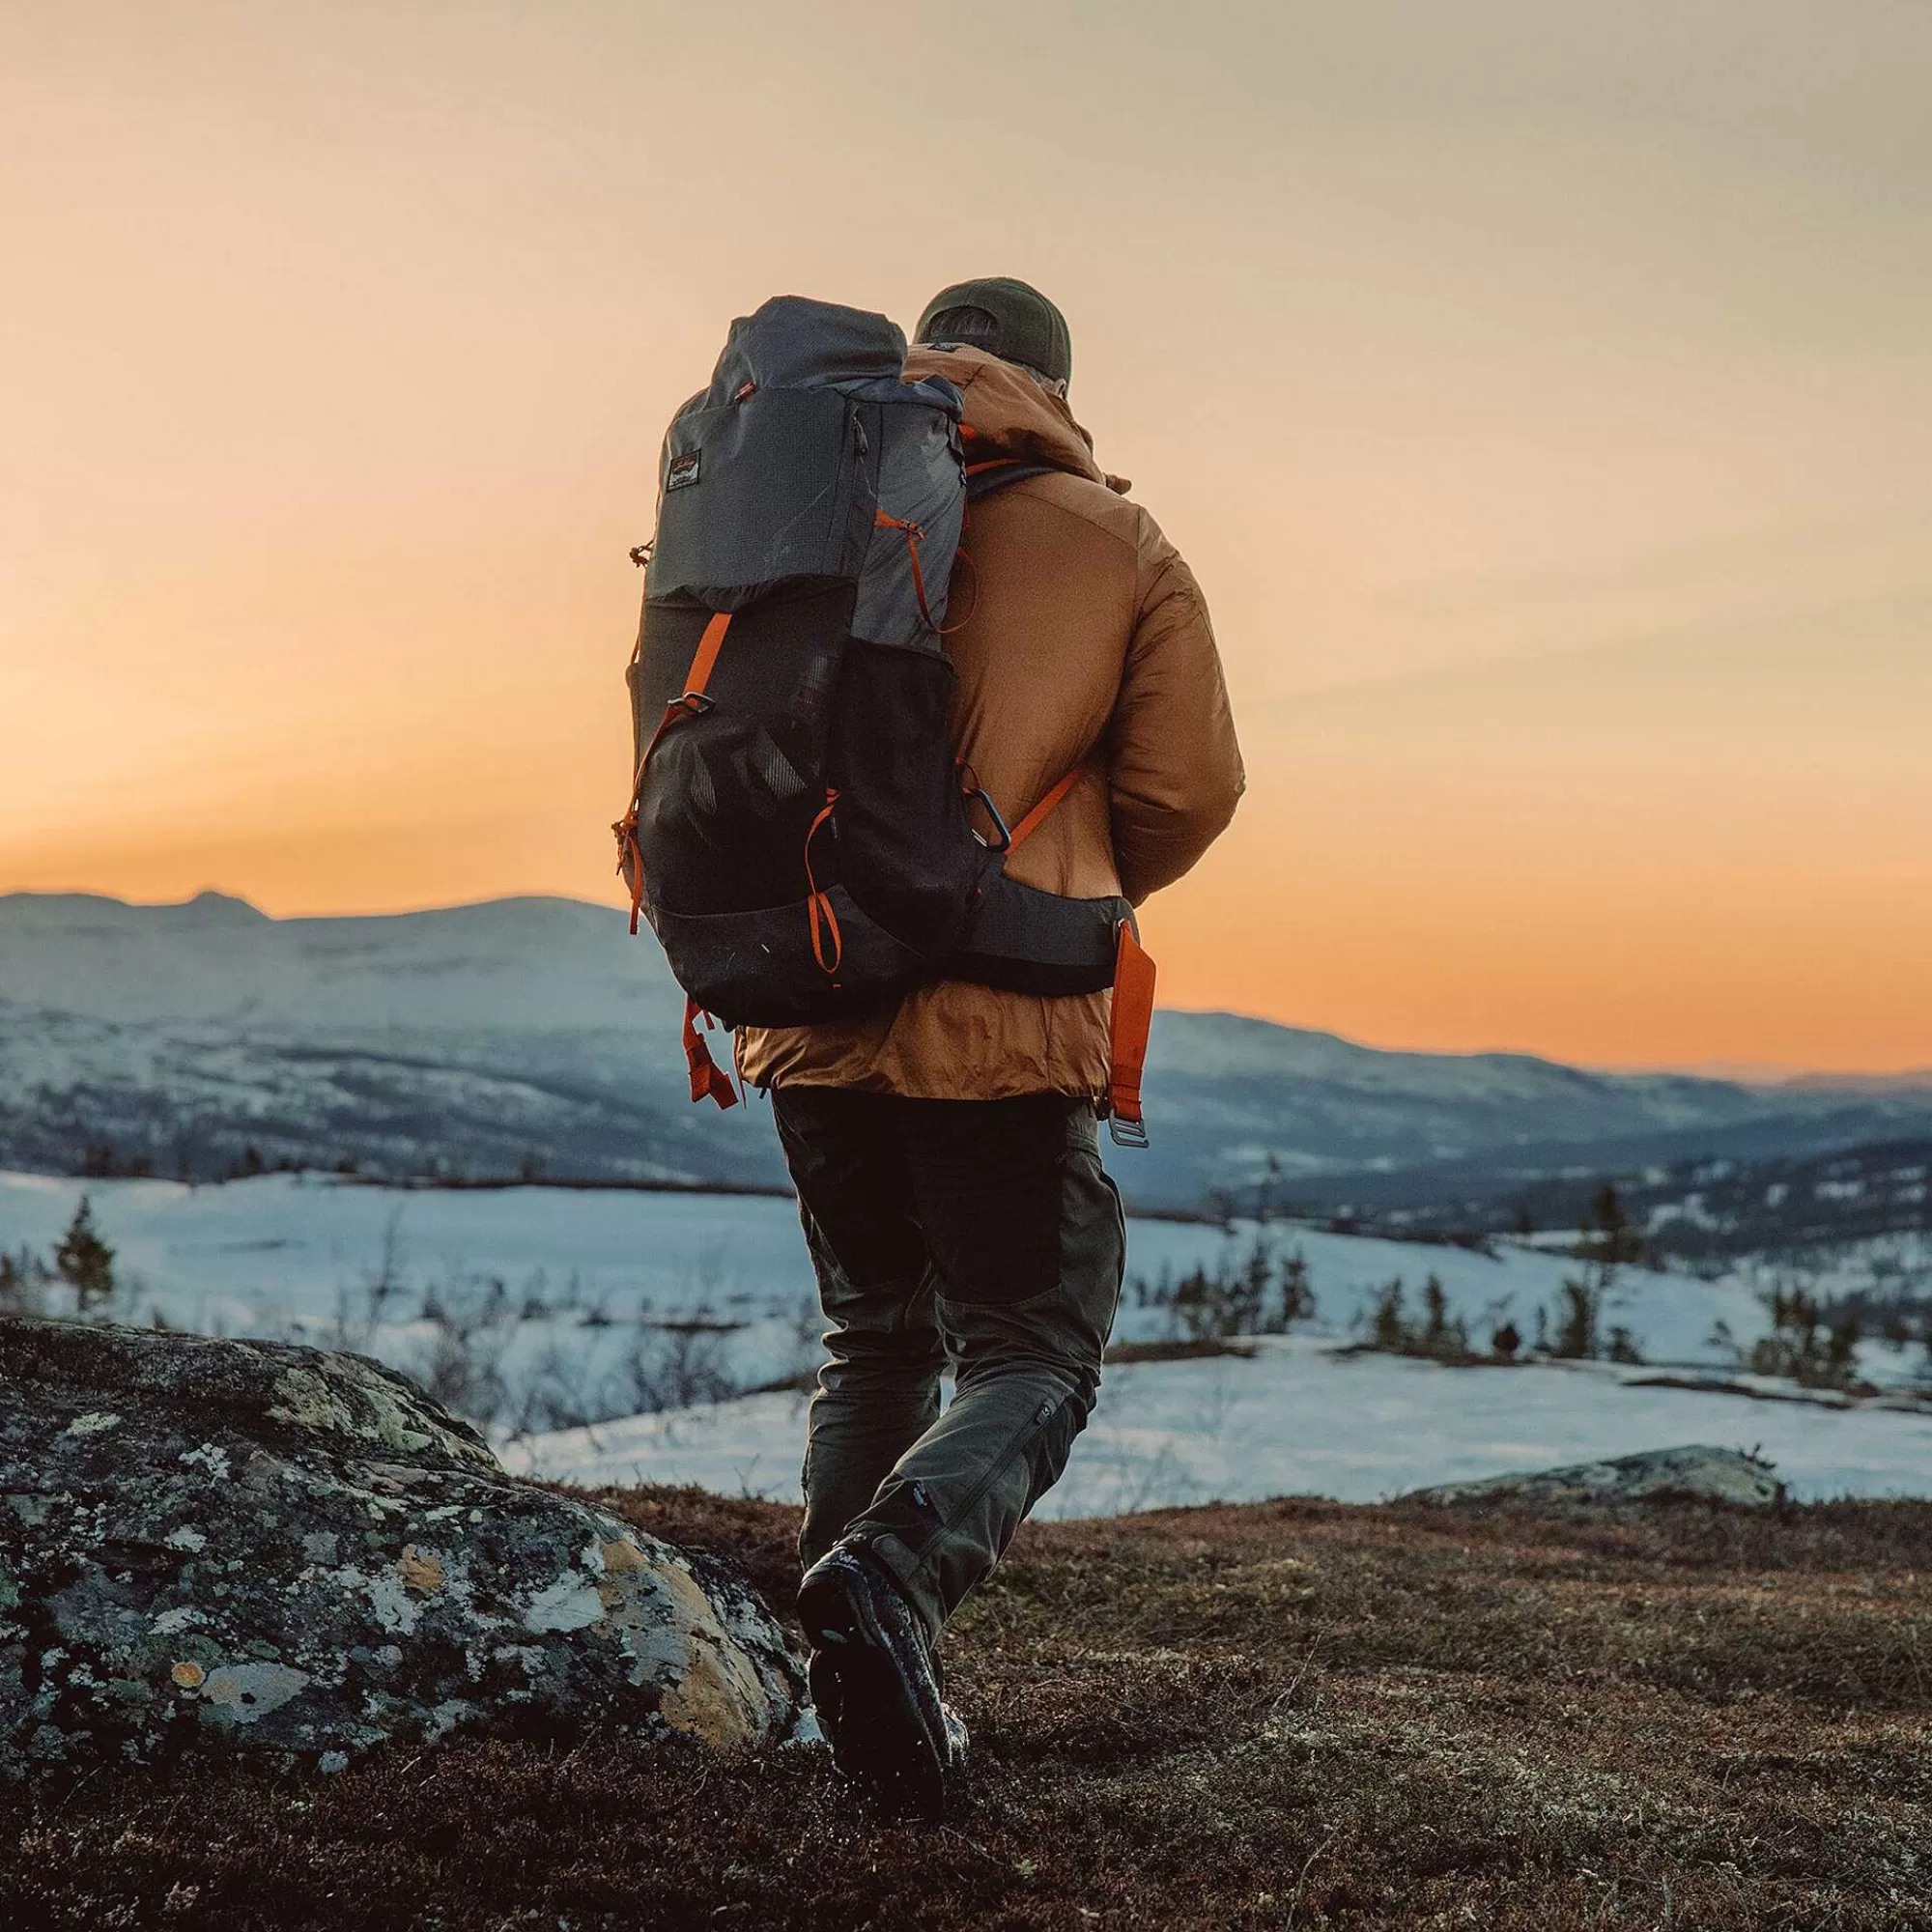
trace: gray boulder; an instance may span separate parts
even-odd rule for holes
[[[421,1747],[451,1737],[515,1736],[572,1740],[612,1726],[728,1747],[781,1741],[799,1724],[803,1674],[782,1631],[729,1565],[677,1550],[597,1509],[509,1478],[477,1434],[401,1377],[366,1358],[291,1346],[21,1319],[0,1319],[0,1779],[66,1776],[99,1763],[160,1764],[245,1747],[331,1770],[390,1744]]]
[[[1537,1472],[1506,1474],[1485,1480],[1438,1486],[1408,1492],[1404,1500],[1449,1504],[1468,1502],[1522,1502],[1563,1504],[1608,1504],[1690,1497],[1759,1507],[1778,1502],[1785,1492],[1770,1463],[1743,1452],[1703,1445],[1689,1445]]]

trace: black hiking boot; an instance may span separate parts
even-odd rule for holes
[[[810,1646],[809,1687],[838,1774],[873,1798],[888,1814],[941,1822],[946,1812],[949,1777],[964,1769],[965,1726],[945,1704],[923,1627],[880,1565],[858,1546],[838,1545],[805,1575],[797,1605]]]

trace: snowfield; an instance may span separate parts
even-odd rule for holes
[[[500,1390],[492,1425],[509,1467],[578,1482],[662,1480],[779,1497],[795,1493],[804,1398],[788,1389],[639,1415],[631,1411],[796,1377],[817,1359],[810,1273],[789,1199],[521,1187],[493,1191],[393,1190],[312,1176],[274,1176],[215,1186],[0,1174],[0,1250],[50,1251],[84,1192],[118,1260],[118,1319],[358,1349],[469,1398]],[[1763,1448],[1800,1495],[1932,1493],[1932,1407],[1920,1413],[1633,1385],[1662,1371],[1693,1378],[1735,1369],[1735,1354],[1712,1339],[1719,1321],[1745,1347],[1766,1327],[1758,1281],[1621,1271],[1605,1301],[1602,1325],[1629,1328],[1646,1363],[1450,1367],[1380,1355],[1341,1356],[1384,1285],[1400,1277],[1412,1314],[1432,1274],[1479,1347],[1505,1319],[1529,1339],[1539,1307],[1554,1318],[1571,1260],[1508,1246],[1494,1256],[1273,1225],[1265,1235],[1276,1256],[1302,1255],[1316,1297],[1315,1320],[1258,1344],[1254,1357],[1143,1363],[1110,1369],[1098,1411],[1047,1512],[1064,1516],[1302,1492],[1366,1501],[1412,1487],[1694,1441]],[[1241,1258],[1257,1231],[1134,1219],[1118,1340],[1150,1341],[1172,1334],[1170,1311],[1142,1301],[1135,1285]],[[1925,1351],[1865,1345],[1860,1368],[1873,1381],[1901,1390],[1924,1385]]]
[[[1925,1494],[1932,1487],[1932,1414],[1854,1410],[1630,1385],[1646,1372],[1594,1364],[1462,1369],[1381,1355],[1333,1356],[1332,1344],[1298,1335],[1261,1340],[1254,1359],[1218,1358],[1109,1368],[1095,1414],[1040,1515],[1073,1517],[1303,1492],[1366,1503],[1430,1485],[1542,1468],[1691,1442],[1759,1450],[1799,1497]],[[786,1499],[796,1497],[806,1398],[768,1393],[712,1406],[531,1437],[502,1446],[504,1463],[517,1472],[582,1484],[690,1483],[725,1493]]]

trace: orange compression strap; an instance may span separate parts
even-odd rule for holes
[[[697,1024],[700,1017],[709,1018],[696,1001],[688,998],[683,1025],[683,1043],[690,1074],[691,1097],[695,1104],[710,1096],[722,1110],[737,1104],[738,1096],[730,1077],[714,1061]]]
[[[1015,848],[1036,830],[1068,794],[1080,777],[1082,767],[1077,765],[1067,773],[1011,828],[1008,850]]]
[[[1149,1142],[1142,1115],[1141,1085],[1153,1008],[1156,976],[1154,962],[1139,944],[1131,922],[1122,919],[1119,928],[1110,1028],[1109,1117],[1111,1137],[1120,1145],[1145,1147]]]
[[[703,696],[731,618],[730,612],[719,612],[712,615],[704,628],[686,681],[685,696]]]

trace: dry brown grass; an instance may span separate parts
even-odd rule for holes
[[[1567,1516],[1285,1503],[1031,1528],[948,1644],[952,1690],[973,1722],[980,1776],[971,1813],[942,1833],[875,1825],[845,1804],[816,1753],[726,1763],[648,1755],[620,1741],[569,1752],[496,1746],[372,1764],[330,1779],[240,1772],[159,1787],[134,1776],[97,1777],[68,1797],[0,1811],[0,1922],[82,1926],[929,1928],[1355,1926],[1928,1928],[1932,1918],[1932,1503],[1842,1504],[1756,1515],[1691,1504]],[[653,1531],[737,1553],[780,1600],[792,1577],[790,1511],[673,1491],[630,1491],[602,1498]]]

